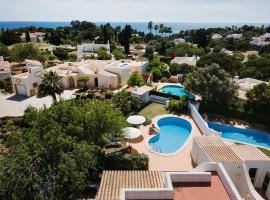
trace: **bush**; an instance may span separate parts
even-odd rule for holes
[[[111,55],[107,50],[108,49],[102,48],[100,48],[97,53],[98,55],[98,60],[111,60],[112,56]]]
[[[122,50],[120,49],[115,49],[112,53],[114,56],[116,60],[124,59],[126,57]]]
[[[137,86],[141,86],[145,84],[145,83],[144,79],[142,75],[136,72],[133,72],[130,76],[127,83],[129,86],[134,86],[132,87]]]
[[[61,60],[65,60],[68,59],[68,53],[63,49],[55,49],[57,50],[53,50],[53,54]]]
[[[148,170],[149,164],[149,160],[148,156],[144,154],[140,154],[136,153],[131,154],[119,152],[117,153],[113,153],[105,155],[103,169],[106,170]]]
[[[172,112],[182,112],[186,110],[187,108],[187,98],[184,96],[183,96],[178,99],[180,100],[171,99],[169,105],[169,110]]]
[[[77,59],[77,54],[75,53],[70,53],[69,56],[69,60],[73,62],[75,62]]]

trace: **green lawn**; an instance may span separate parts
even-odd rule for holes
[[[259,148],[264,154],[270,158],[270,151],[263,148]]]
[[[139,114],[148,118],[151,119],[156,116],[163,114],[167,114],[170,112],[166,110],[164,105],[156,103],[152,103],[148,105],[143,109],[139,112]]]

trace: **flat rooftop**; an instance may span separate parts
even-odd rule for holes
[[[195,183],[187,182],[173,183],[174,191],[174,199],[172,200],[212,200],[216,199],[221,200],[230,200],[230,198],[220,178],[217,173],[212,173],[211,180],[211,182],[207,183],[203,183],[193,182]]]

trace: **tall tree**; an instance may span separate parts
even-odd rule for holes
[[[152,35],[153,23],[151,20],[148,24],[148,29]]]
[[[185,79],[184,84],[187,90],[195,94],[200,95],[205,103],[208,104],[214,103],[220,105],[229,105],[235,102],[237,94],[237,86],[231,81],[230,76],[224,69],[221,69],[218,65],[214,64],[213,65],[195,70],[187,75]]]
[[[57,101],[56,94],[60,95],[63,91],[64,89],[62,83],[60,82],[61,80],[61,78],[56,72],[50,71],[46,73],[45,73],[41,83],[39,86],[38,91],[39,95],[48,95],[52,97],[53,98],[53,102],[56,103]]]
[[[155,26],[154,24],[154,29],[156,32],[156,36],[158,33],[159,27],[160,26],[156,24]]]
[[[31,42],[30,34],[29,31],[26,31],[25,34],[25,40],[27,43]]]
[[[132,30],[131,26],[130,25],[126,25],[123,31],[123,40],[125,52],[127,54],[131,53],[130,52],[130,41]]]

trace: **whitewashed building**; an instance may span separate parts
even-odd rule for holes
[[[11,73],[10,64],[8,61],[4,61],[4,60],[3,56],[0,56],[0,80],[3,80],[11,77]]]
[[[186,56],[184,57],[176,57],[170,62],[172,63],[183,64],[187,64],[192,66],[196,66],[197,61],[201,58],[197,56],[188,57]]]
[[[224,37],[220,34],[214,33],[211,38],[213,40],[219,40],[223,38]]]
[[[270,33],[266,33],[264,35],[257,37],[253,37],[251,42],[250,40],[250,42],[251,45],[261,46],[270,45]]]
[[[43,43],[44,41],[44,39],[45,33],[41,32],[31,32],[33,33],[29,33],[31,43]],[[21,37],[20,35],[22,41],[26,42],[26,33],[22,33]]]
[[[105,48],[109,53],[110,51],[110,47],[109,40],[107,44],[102,44],[88,43],[84,43],[80,45],[77,45],[77,52],[80,53],[85,53],[89,52],[93,53],[97,52],[100,48]]]
[[[225,37],[228,39],[232,38],[233,39],[238,40],[243,38],[243,34],[239,33],[241,34],[239,34],[233,33],[235,34],[230,34]]]
[[[15,75],[11,77],[12,81],[13,89],[17,95],[27,96],[30,97],[36,95],[38,91],[38,87],[42,80],[43,74],[43,68],[42,64],[38,61],[30,60],[25,60],[26,64],[27,71],[28,72],[16,75]]]

